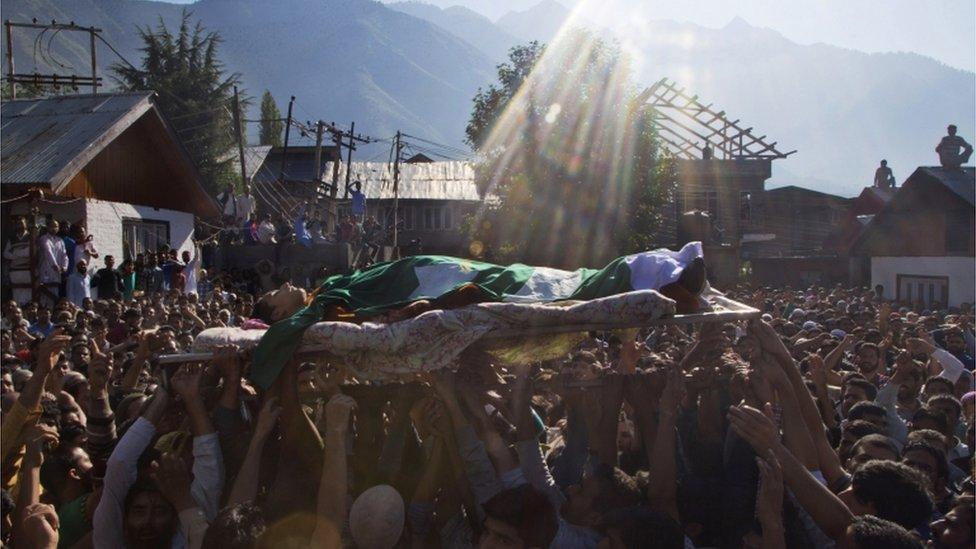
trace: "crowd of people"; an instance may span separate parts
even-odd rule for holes
[[[923,309],[883,300],[876,290],[835,288],[783,289],[735,288],[729,296],[762,310],[762,319],[733,324],[663,325],[634,332],[588,334],[568,357],[529,366],[505,366],[484,353],[466,352],[454,370],[446,370],[405,383],[381,385],[356,381],[338,364],[314,364],[294,358],[267,391],[249,381],[250,357],[229,345],[208,363],[158,364],[154,356],[188,351],[199,331],[212,327],[263,328],[292,314],[305,302],[306,291],[287,282],[267,293],[268,281],[231,287],[235,275],[205,277],[191,285],[159,265],[176,259],[168,252],[135,260],[116,277],[99,277],[96,297],[60,298],[53,304],[7,300],[2,309],[2,542],[10,547],[361,547],[520,547],[529,548],[762,547],[973,547],[974,346],[973,307]]]

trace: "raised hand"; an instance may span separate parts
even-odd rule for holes
[[[258,416],[254,431],[254,437],[260,437],[265,440],[272,432],[281,412],[281,408],[277,403],[278,399],[274,396],[266,400]]]
[[[55,509],[52,505],[40,503],[33,503],[25,508],[24,521],[22,527],[22,533],[24,537],[24,546],[42,549],[53,549],[57,547],[59,540],[59,520]]]
[[[905,343],[912,354],[916,354],[923,353],[930,356],[936,349],[934,344],[922,338],[908,338]]]
[[[730,407],[728,416],[732,430],[751,446],[757,455],[766,455],[768,451],[776,448],[779,444],[779,431],[768,416],[772,415],[771,405],[766,403],[763,412],[744,404]]]
[[[326,423],[327,429],[330,433],[343,434],[348,430],[349,417],[352,411],[356,406],[355,400],[348,396],[340,393],[333,396],[326,405]]]
[[[89,377],[90,389],[93,396],[104,396],[107,392],[108,384],[112,376],[114,363],[111,355],[103,354],[92,340],[89,345],[91,357],[89,364]]]
[[[230,345],[220,345],[215,350],[212,362],[222,377],[225,381],[232,380],[239,381],[243,367],[238,345],[228,344]]]
[[[824,360],[817,354],[811,352],[807,359],[810,370],[809,370],[811,379],[819,386],[827,384],[826,367]]]
[[[191,477],[185,462],[177,453],[167,452],[161,456],[152,469],[151,476],[159,490],[168,501],[179,511],[196,506],[191,494]]]
[[[201,364],[184,364],[176,373],[170,381],[170,387],[183,398],[184,402],[195,401],[200,397],[199,389],[203,368]]]
[[[38,357],[36,374],[45,374],[51,371],[57,361],[57,357],[67,348],[71,341],[71,336],[63,335],[60,327],[51,333],[51,335],[44,339],[40,344],[37,350]]]
[[[684,377],[682,372],[678,367],[673,367],[668,370],[666,383],[660,399],[660,412],[662,415],[669,414],[673,415],[676,414],[685,395],[684,384]]]
[[[756,508],[756,514],[764,529],[777,526],[781,527],[782,521],[782,510],[784,489],[782,468],[773,451],[769,450],[760,457],[755,457],[760,476],[760,483],[757,495]]]
[[[38,423],[30,427],[26,432],[24,437],[27,442],[27,448],[24,459],[26,463],[30,465],[39,466],[43,464],[45,451],[56,446],[59,442],[58,432],[56,428],[45,424]]]

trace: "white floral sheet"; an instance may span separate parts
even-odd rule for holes
[[[411,319],[388,324],[366,322],[361,324],[334,321],[316,323],[305,332],[299,351],[305,360],[329,362],[343,366],[356,377],[363,380],[389,381],[410,379],[422,373],[454,366],[460,354],[492,332],[503,331],[508,334],[525,329],[555,326],[580,326],[619,323],[646,323],[675,313],[675,302],[652,290],[643,290],[587,301],[525,304],[513,303],[482,303],[455,309],[429,311]],[[525,363],[555,358],[568,352],[586,334],[577,332],[523,337],[487,338],[485,348],[499,360],[509,363]],[[256,347],[264,330],[244,330],[237,328],[212,328],[200,332],[194,343],[193,352],[207,352],[222,344],[233,343],[245,349]]]

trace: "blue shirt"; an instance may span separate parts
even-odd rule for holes
[[[366,197],[361,191],[350,191],[352,199],[351,208],[351,212],[353,215],[360,216],[365,214],[366,204]]]

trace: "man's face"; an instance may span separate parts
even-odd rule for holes
[[[71,362],[77,366],[88,364],[90,357],[90,351],[88,347],[83,345],[78,345],[72,348]]]
[[[846,385],[843,391],[841,406],[841,411],[844,417],[847,417],[850,410],[854,405],[860,402],[869,400],[864,390],[860,387],[852,385]]]
[[[903,382],[898,388],[897,394],[899,400],[904,401],[910,400],[917,397],[919,391],[920,377],[913,373],[912,375],[907,376]]]
[[[582,526],[590,526],[594,521],[593,502],[599,494],[600,490],[599,480],[591,475],[585,475],[580,484],[570,486],[567,490],[567,499],[560,511],[563,518],[571,524]]]
[[[945,340],[946,350],[952,353],[961,353],[966,351],[966,343],[963,337],[955,333],[946,334]]]
[[[45,324],[49,322],[50,318],[50,312],[47,308],[43,308],[38,310],[37,315],[37,321],[40,323]]]
[[[944,402],[934,402],[929,405],[936,410],[944,414],[949,423],[949,430],[955,432],[955,427],[959,420],[959,417],[955,408],[950,403]]]
[[[52,235],[56,235],[59,230],[59,222],[51,220],[46,226],[48,234]]]
[[[873,348],[867,347],[862,347],[857,352],[855,363],[859,371],[863,374],[869,374],[873,373],[878,369],[879,363],[878,357],[876,352]]]
[[[183,251],[182,254],[182,259],[184,263],[188,263],[191,259],[190,254],[188,251]]]
[[[523,549],[525,546],[520,537],[516,528],[492,517],[486,517],[484,524],[484,529],[478,544],[478,549]]]
[[[83,299],[82,306],[83,310],[88,311],[92,310],[93,306],[93,302],[90,297],[89,299],[87,297]]]
[[[83,275],[87,272],[87,265],[85,261],[79,261],[76,267],[78,272]]]
[[[922,473],[928,477],[933,488],[941,487],[941,480],[939,477],[939,471],[938,466],[933,456],[925,451],[916,449],[907,451],[902,459],[902,463],[911,467]]]
[[[113,269],[115,264],[114,258],[110,256],[109,256],[105,258],[105,264],[106,268],[111,269]]]
[[[159,492],[140,492],[132,500],[125,513],[124,530],[126,545],[133,547],[144,547],[161,548],[170,546],[174,522],[174,512],[170,505]]]
[[[0,394],[5,394],[13,391],[13,384],[11,375],[8,373],[3,373],[0,377]]]
[[[974,542],[972,512],[964,507],[960,506],[954,508],[943,518],[930,524],[936,549],[968,549],[972,547]]]

